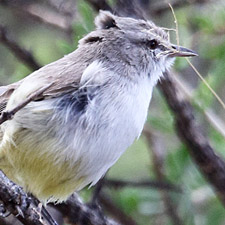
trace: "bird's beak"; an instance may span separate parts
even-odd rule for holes
[[[168,55],[171,57],[187,57],[198,56],[198,54],[194,51],[184,47],[175,45],[172,45],[170,49],[170,51]]]

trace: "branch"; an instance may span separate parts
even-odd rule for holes
[[[153,180],[149,181],[136,181],[138,182],[132,181],[115,180],[111,179],[105,179],[103,184],[109,187],[117,188],[121,188],[129,186],[136,187],[141,187],[141,188],[145,187],[149,188],[153,188],[170,191],[178,192],[182,192],[182,191],[180,187],[175,185],[168,182],[162,181]]]
[[[99,196],[99,201],[109,213],[121,223],[121,224],[126,225],[137,225],[136,221],[130,216],[125,214],[118,206],[116,206],[109,196],[106,195],[101,192]]]
[[[0,26],[0,42],[6,46],[7,48],[13,52],[15,56],[25,64],[32,70],[36,70],[40,68],[41,67],[36,61],[31,53],[31,52],[28,51],[24,49],[17,43],[9,38],[7,34],[7,29],[1,25]]]
[[[67,13],[67,15],[64,14],[63,16],[60,12],[57,12],[53,11],[46,7],[46,5],[43,6],[39,4],[34,4],[36,3],[32,4],[27,5],[29,6],[21,7],[17,6],[18,8],[15,7],[14,10],[18,9],[17,10],[23,13],[22,16],[25,16],[34,20],[40,23],[45,24],[48,26],[55,27],[53,28],[59,29],[69,35],[69,38],[71,36],[73,32],[72,27],[72,14],[70,17]]]
[[[152,162],[154,167],[154,171],[156,175],[156,176],[161,182],[165,180],[166,180],[166,178],[164,170],[164,164],[163,166],[164,158],[162,153],[161,155],[163,148],[162,150],[161,144],[160,146],[161,141],[158,136],[155,135],[146,125],[143,133],[146,138],[149,148],[149,153],[151,150],[152,158]],[[174,203],[173,200],[168,192],[164,190],[160,191],[166,210],[166,212],[168,216],[173,224],[180,225],[184,224],[181,220],[178,214]]]
[[[177,132],[181,139],[185,142],[192,157],[196,163],[199,167],[203,174],[215,189],[218,196],[222,203],[225,205],[225,164],[224,160],[219,157],[209,143],[207,139],[203,134],[202,130],[198,126],[195,120],[195,117],[193,113],[193,109],[189,102],[185,100],[179,91],[172,78],[170,74],[167,71],[164,75],[165,79],[160,82],[159,87],[166,100],[170,108],[174,114],[174,118]]]
[[[58,225],[51,217],[45,208],[41,205],[38,200],[31,196],[28,197],[21,187],[18,186],[11,181],[0,171],[0,199],[4,204],[5,208],[16,217],[21,222],[25,225]],[[93,207],[87,204],[83,204],[79,198],[74,194],[64,203],[56,205],[51,205],[55,208],[60,211],[70,224],[74,224],[105,225],[120,225],[115,222],[103,217],[100,213],[99,208]]]
[[[218,132],[225,138],[225,124],[223,120],[214,112],[210,109],[202,109],[200,101],[193,96],[193,89],[188,86],[185,82],[185,81],[175,74],[175,76],[173,76],[174,80],[175,83],[185,96],[188,100],[194,103],[194,105],[198,107],[201,112],[205,115],[205,117],[207,120],[212,126]]]
[[[102,10],[100,9],[104,10],[113,11],[109,4],[104,0],[85,0],[91,5],[92,5],[93,8],[97,11]]]
[[[22,102],[13,108],[12,110],[8,111],[3,111],[1,115],[0,116],[0,125],[6,121],[12,119],[15,114],[29,103],[34,100],[41,96],[45,91],[53,85],[53,83],[52,83],[48,85],[35,92],[28,97]]]
[[[58,12],[60,11],[52,4],[51,4],[53,0],[45,2],[44,4],[36,3],[35,2],[35,1],[26,2],[20,1],[14,1],[0,0],[0,3],[3,7],[7,7],[11,12],[17,16],[19,15],[27,20],[32,20],[36,22],[44,24],[51,27],[57,28],[66,33],[71,33],[71,23],[70,19],[72,15],[63,11]]]
[[[42,205],[42,209],[36,204],[37,200],[32,197],[28,197],[21,187],[18,186],[11,181],[0,171],[0,198],[2,202],[3,202],[6,209],[15,216],[17,217],[17,219],[25,225],[57,225],[57,224],[51,217],[47,212],[43,206]]]
[[[204,175],[215,189],[218,196],[221,201],[225,207],[225,162],[220,157],[216,155],[214,150],[209,143],[207,138],[203,134],[200,128],[197,126],[193,112],[193,109],[190,103],[182,98],[178,90],[171,77],[168,72],[164,74],[165,79],[158,85],[162,93],[165,97],[169,106],[174,114],[176,126],[176,130],[178,134],[181,138],[187,145],[192,157],[195,161]],[[135,17],[142,18],[143,14],[138,11],[130,9],[130,17]]]
[[[161,15],[171,9],[170,8],[168,5],[168,3],[161,3],[160,1],[160,4],[155,4],[155,7],[153,3],[149,8],[150,12],[156,15]],[[171,3],[174,9],[177,8],[183,7],[187,5],[193,4],[197,4],[199,3],[203,4],[204,3],[209,2],[209,0],[192,0],[191,2],[187,0],[178,0],[176,1],[172,1]]]
[[[138,19],[142,19],[146,18],[145,11],[143,11],[141,6],[139,2],[135,0],[117,0],[116,3],[115,11],[116,11],[118,15],[122,16],[133,17]]]
[[[87,225],[85,224],[92,225],[119,225],[119,224],[106,218],[101,215],[101,212],[99,212],[99,208],[93,207],[92,207],[87,204],[82,203],[81,199],[75,194],[73,194],[66,202],[56,205],[51,205],[55,208],[61,212],[63,216],[69,224],[74,225],[80,224]]]

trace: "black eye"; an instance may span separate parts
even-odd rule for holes
[[[157,48],[158,44],[159,43],[155,40],[149,40],[151,41],[147,41],[149,42],[147,43],[149,48],[154,50],[155,49]]]

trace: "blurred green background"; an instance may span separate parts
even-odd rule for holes
[[[0,24],[6,26],[8,30],[8,36],[25,49],[30,50],[40,65],[45,65],[76,49],[79,39],[94,28],[94,19],[97,13],[88,1],[24,1],[2,1],[0,5]],[[168,108],[166,103],[157,88],[155,88],[147,122],[158,138],[162,149],[160,156],[162,160],[164,179],[182,188],[182,193],[166,191],[181,222],[186,225],[220,225],[225,224],[225,212],[224,208],[217,198],[211,187],[202,176],[187,152],[186,147],[175,134],[173,123],[173,115]],[[174,8],[179,25],[179,40],[182,45],[194,49],[200,55],[191,60],[196,67],[221,98],[225,101],[225,1],[208,1],[188,1]],[[194,106],[196,117],[203,130],[205,135],[209,137],[211,145],[215,148],[218,154],[225,158],[225,132],[224,128],[225,120],[225,111],[203,83],[199,79],[184,59],[177,59],[174,68],[176,78],[181,85],[184,93]],[[104,191],[122,211],[133,218],[139,225],[162,224],[170,225],[175,223],[166,212],[165,191],[149,187],[128,187],[116,189],[104,187]],[[107,175],[108,178],[134,181],[158,179],[155,166],[154,150],[149,147],[143,135],[139,140],[134,143],[111,169]],[[19,80],[33,71],[14,56],[12,52],[0,42],[0,84],[4,85]],[[174,18],[168,5],[161,1],[148,1],[157,9],[164,5],[165,9],[159,13],[152,13],[150,5],[148,17],[158,25],[169,28],[175,28]],[[90,198],[93,188],[81,191],[81,195],[87,202]],[[171,40],[176,43],[175,32],[170,32]],[[113,7],[116,1],[107,1]]]

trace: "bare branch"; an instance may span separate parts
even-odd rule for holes
[[[8,111],[3,111],[1,115],[0,116],[0,125],[6,121],[12,119],[15,114],[29,103],[34,100],[41,96],[45,91],[53,85],[53,83],[52,83],[48,85],[35,92],[28,97],[22,102],[13,108],[12,110]]]
[[[40,23],[43,23],[49,26],[59,29],[64,32],[71,36],[72,32],[73,32],[72,27],[72,21],[73,17],[68,15],[67,16],[65,15],[60,14],[60,12],[56,12],[49,9],[44,6],[39,5],[41,4],[29,4],[28,6],[19,8],[23,12],[23,16],[25,14],[27,14],[27,17],[31,18],[36,21]]]
[[[82,224],[97,225],[119,225],[119,224],[106,218],[105,218],[101,215],[99,215],[99,209],[94,207],[92,207],[87,204],[83,204],[80,198],[75,194],[74,194],[64,203],[63,203],[56,205],[51,205],[55,208],[61,212],[68,223],[72,225]]]
[[[101,10],[100,9],[104,10],[113,11],[109,4],[105,1],[107,0],[85,0],[91,5],[92,5],[93,8],[97,11]]]
[[[189,102],[185,100],[179,91],[172,78],[167,71],[164,75],[165,79],[159,84],[159,88],[166,99],[168,104],[174,115],[175,122],[176,126],[176,130],[181,139],[187,144],[189,152],[204,175],[215,189],[218,196],[222,203],[225,205],[225,164],[224,160],[219,157],[209,143],[206,137],[204,136],[202,131],[197,124],[193,113],[193,109]]]
[[[3,6],[8,8],[14,14],[18,15],[18,14],[22,17],[26,19],[32,20],[40,23],[44,23],[45,25],[59,29],[64,32],[70,34],[71,32],[71,18],[72,16],[65,12],[57,10],[51,3],[47,5],[54,7],[49,8],[44,5],[40,4],[40,2],[38,3],[32,2],[32,1],[28,3],[29,2],[14,1],[10,1],[0,0],[0,4]],[[52,11],[52,8],[56,9]]]
[[[149,8],[150,12],[156,15],[160,15],[168,11],[169,9],[170,11],[170,8],[167,2],[160,2],[160,4],[151,4],[151,6]],[[178,0],[174,1],[171,1],[171,4],[175,10],[175,8],[185,7],[186,5],[195,4],[201,4],[211,1],[209,0],[192,0],[191,2],[187,0]]]
[[[144,188],[142,187],[149,188],[155,188],[157,189],[170,191],[179,192],[181,193],[182,192],[181,188],[175,185],[165,181],[160,181],[154,180],[148,181],[150,180],[144,181],[125,181],[121,180],[105,179],[103,184],[109,187],[118,188],[129,187],[127,186],[135,187],[139,187]]]
[[[38,205],[35,203],[37,200],[31,197],[28,197],[26,193],[22,190],[22,188],[18,186],[11,181],[0,171],[0,200],[3,202],[6,209],[15,216],[17,217],[17,219],[25,225],[57,225],[57,223],[51,218],[49,214],[43,214],[44,211],[46,211],[43,205],[41,210]]]
[[[1,25],[0,26],[0,42],[6,46],[6,47],[12,51],[15,56],[25,64],[32,70],[36,70],[40,68],[41,66],[37,63],[32,54],[28,51],[24,49],[17,43],[8,37],[7,33],[7,29]]]
[[[193,89],[188,86],[185,82],[185,81],[180,78],[182,77],[180,77],[175,74],[175,76],[173,76],[174,81],[183,94],[185,94],[185,97],[199,107],[201,111],[205,116],[207,120],[213,127],[218,132],[225,138],[225,124],[223,120],[214,112],[210,109],[202,109],[200,102],[195,98],[194,97],[192,93],[193,93]]]
[[[145,11],[142,10],[140,3],[136,0],[117,0],[116,3],[117,3],[115,8],[116,8],[115,10],[119,15],[124,16],[133,17],[135,18],[142,19],[146,18]]]
[[[125,214],[119,207],[117,207],[109,197],[110,196],[108,196],[101,192],[99,196],[99,201],[110,214],[122,224],[125,225],[137,225],[136,221],[130,216]]]

